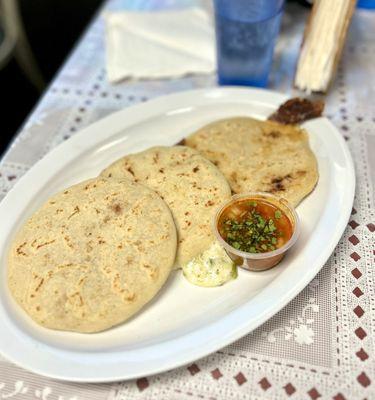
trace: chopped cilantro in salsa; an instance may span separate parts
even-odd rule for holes
[[[283,245],[292,236],[292,227],[290,221],[284,213],[274,205],[267,202],[247,200],[236,203],[224,210],[220,217],[218,226],[220,234],[227,243],[236,249],[241,251],[253,253],[262,253],[275,250]]]

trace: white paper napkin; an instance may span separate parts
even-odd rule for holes
[[[125,78],[164,78],[181,76],[192,73],[212,73],[216,67],[214,36],[214,32],[209,15],[203,8],[189,8],[180,10],[145,12],[109,12],[105,14],[106,30],[106,55],[107,77],[110,82],[116,82]]]

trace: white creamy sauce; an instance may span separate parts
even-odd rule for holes
[[[237,277],[237,268],[219,242],[215,241],[208,249],[182,267],[184,276],[191,283],[199,286],[210,287],[219,286]]]

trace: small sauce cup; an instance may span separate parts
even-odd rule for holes
[[[282,259],[289,248],[295,244],[300,232],[300,222],[297,214],[294,209],[287,200],[275,196],[268,193],[256,192],[243,194],[233,196],[230,200],[222,205],[217,212],[213,220],[212,229],[217,239],[226,251],[230,258],[239,266],[250,271],[263,271],[271,268],[277,265]],[[237,204],[245,201],[254,202],[262,202],[270,204],[282,211],[292,225],[292,234],[288,241],[278,248],[274,250],[260,253],[252,253],[239,250],[228,244],[220,234],[218,226],[220,218],[225,211]]]

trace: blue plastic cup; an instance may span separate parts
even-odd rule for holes
[[[373,11],[375,8],[375,0],[358,0],[357,5],[358,8],[372,9]]]
[[[267,86],[269,73],[271,67],[275,42],[279,32],[284,0],[214,0],[215,12],[216,38],[218,69],[218,80],[220,85],[246,85],[262,87]]]

